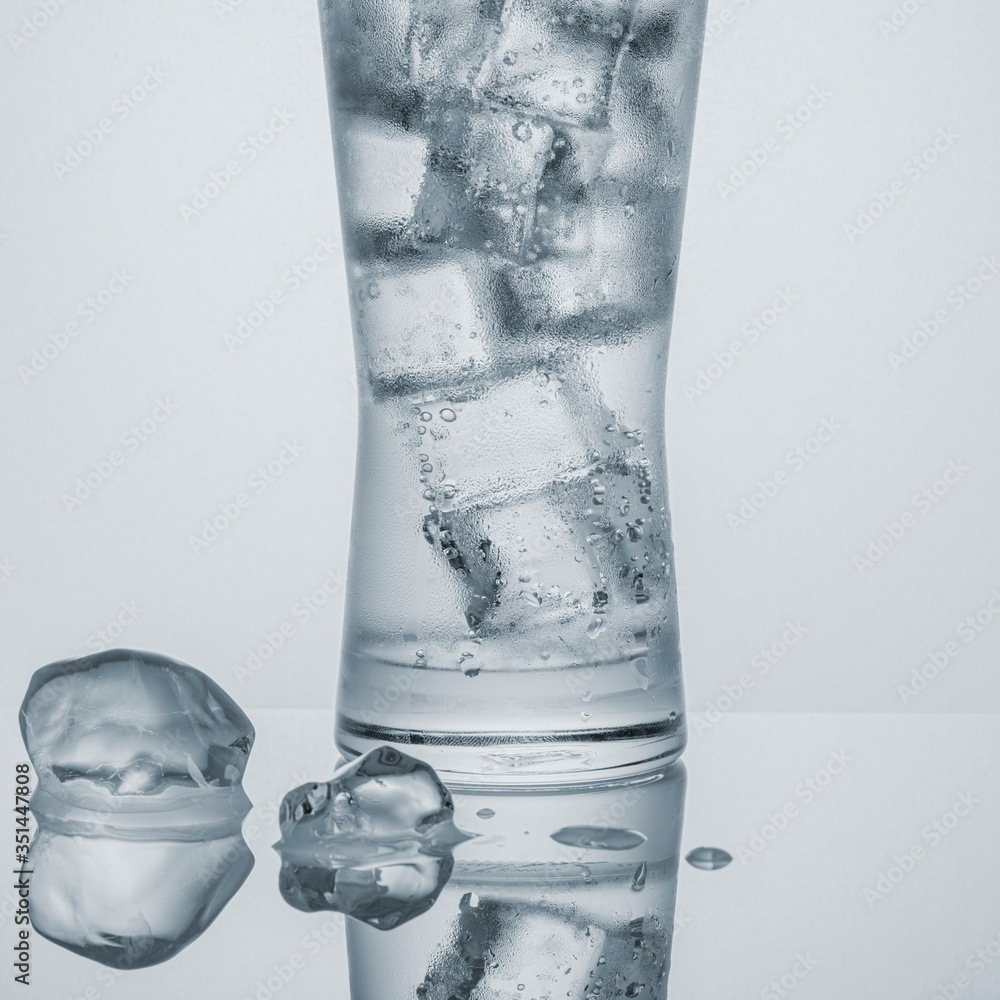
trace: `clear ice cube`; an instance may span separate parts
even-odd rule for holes
[[[503,0],[479,0],[475,3],[457,3],[453,0],[411,0],[411,25],[409,42],[411,83],[425,95],[440,98],[470,87],[485,59],[492,39],[500,29],[500,11]]]
[[[497,275],[479,255],[459,250],[435,249],[412,256],[374,263],[352,274],[352,293],[360,343],[365,343],[369,379],[377,398],[390,398],[474,380],[493,369],[493,360],[486,350],[487,332],[499,322]]]
[[[20,709],[21,733],[39,780],[30,805],[39,827],[29,853],[33,871],[32,922],[42,935],[86,957],[121,968],[143,967],[164,961],[199,936],[239,888],[254,864],[239,829],[251,806],[241,783],[254,738],[253,725],[235,702],[213,680],[194,668],[159,654],[112,650],[73,660],[61,661],[35,671]]]
[[[538,998],[545,996],[582,998],[588,995],[600,973],[607,934],[601,927],[581,920],[568,906],[533,904],[468,893],[463,896],[448,939],[442,943],[429,964],[426,977],[416,991],[420,1000],[507,1000],[512,997]]]
[[[507,270],[506,283],[518,305],[524,327],[533,330],[537,339],[580,344],[621,344],[669,321],[680,220],[676,190],[660,189],[640,198],[621,185],[604,181],[595,183],[573,198],[556,193],[539,203],[534,248],[540,257],[535,262]]]
[[[506,0],[502,17],[502,29],[476,81],[485,96],[501,105],[525,109],[554,120],[592,128],[607,122],[609,97],[619,56],[625,42],[635,0]]]
[[[531,238],[539,182],[548,163],[554,134],[550,124],[504,109],[483,109],[458,116],[436,108],[433,117],[437,130],[422,188],[414,209],[414,225],[418,238],[477,250],[494,252],[513,259],[520,259]],[[443,133],[450,114],[461,119],[450,136]]]
[[[380,747],[339,769],[328,782],[304,784],[285,795],[279,817],[282,839],[274,845],[282,860],[278,886],[287,903],[303,911],[335,910],[387,931],[429,910],[453,871],[453,847],[470,838],[454,825],[454,805],[450,794],[431,767],[390,747]]]

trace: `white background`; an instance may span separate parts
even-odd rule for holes
[[[295,291],[281,277],[339,231],[318,22],[313,0],[130,4],[122,0],[70,0],[27,42],[10,40],[41,3],[9,0],[0,16],[0,475],[0,612],[5,687],[13,707],[38,665],[96,649],[102,629],[126,627],[111,644],[162,650],[204,669],[234,695],[262,731],[254,755],[275,785],[303,771],[263,742],[262,709],[329,711],[333,702],[354,462],[355,390],[342,258],[330,257]],[[685,673],[691,710],[717,709],[727,690],[743,692],[733,712],[906,713],[913,747],[963,733],[962,724],[922,714],[1000,711],[1000,626],[986,611],[971,643],[955,632],[1000,586],[996,322],[1000,280],[989,282],[960,310],[948,297],[1000,249],[996,99],[1000,8],[989,0],[926,0],[891,33],[879,29],[894,11],[889,0],[712,2],[715,37],[706,51],[669,375],[668,441]],[[190,541],[288,441],[305,449],[214,543],[195,553]],[[723,844],[729,826],[698,824],[694,788],[720,779],[725,721],[692,735],[691,828]],[[922,692],[904,700],[898,687],[950,640],[960,652]],[[740,332],[782,289],[797,297],[792,309],[752,345]],[[852,242],[844,226],[898,179],[906,188],[880,219]],[[942,307],[949,322],[898,371],[889,357]],[[225,339],[275,289],[285,293],[273,316],[235,349]],[[908,511],[913,525],[872,568],[859,567],[856,557]],[[125,460],[83,503],[68,505],[65,496],[116,449]],[[726,519],[781,469],[789,481],[742,527]],[[293,749],[325,772],[332,761],[320,715]],[[789,620],[808,632],[764,677],[752,658],[781,639]],[[77,309],[122,269],[134,278],[91,323]],[[192,218],[181,211],[230,160],[241,167],[222,193]],[[827,420],[841,429],[799,472],[785,458]],[[685,392],[732,342],[747,349],[699,398]],[[40,942],[36,964],[65,970],[66,997],[87,965]],[[122,439],[165,398],[177,409],[134,451]],[[913,501],[954,463],[969,469],[924,515]],[[777,125],[816,89],[831,95],[790,138]],[[958,137],[916,181],[906,168],[942,131]],[[248,655],[287,621],[292,633],[260,670],[247,669]],[[67,151],[106,118],[112,126],[98,147],[67,171]],[[26,374],[35,356],[75,319],[80,329],[39,373]],[[892,812],[920,788],[895,780],[867,807]],[[771,139],[769,159],[734,192],[719,187]],[[280,114],[293,119],[252,160],[242,147]],[[115,110],[120,95],[155,79],[166,75],[126,117]],[[275,901],[270,859],[251,876],[263,907]],[[301,602],[327,580],[333,593],[304,620]],[[760,819],[734,800],[728,822],[749,830]],[[871,981],[849,995],[876,998],[895,992]],[[225,954],[240,939],[229,912]],[[798,995],[828,996],[817,978]],[[188,950],[209,960],[205,940]],[[962,761],[958,741],[944,755]]]

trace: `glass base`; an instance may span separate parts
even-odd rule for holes
[[[656,766],[666,766],[679,758],[686,743],[686,723],[683,715],[659,722],[614,728],[556,732],[510,732],[416,731],[359,722],[340,712],[337,718],[336,744],[345,758],[352,758],[382,745],[392,745],[430,764],[452,789],[501,786],[513,790],[524,788],[538,789],[549,783],[560,786],[597,784],[625,779]]]

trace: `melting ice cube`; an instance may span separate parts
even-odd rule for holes
[[[283,860],[278,885],[287,902],[300,910],[338,910],[385,931],[425,913],[434,903],[453,870],[453,847],[470,838],[454,825],[454,805],[450,794],[431,767],[390,747],[380,747],[341,768],[329,781],[303,785],[286,794],[280,810],[281,841],[274,845]]]
[[[430,963],[426,977],[416,991],[421,1000],[451,1000],[458,997],[480,1000],[498,1000],[502,997],[588,996],[601,969],[607,936],[604,929],[581,919],[570,907],[488,897],[469,892],[462,897],[448,937]]]
[[[114,650],[52,664],[34,673],[20,711],[21,732],[40,782],[30,804],[39,828],[29,852],[32,875],[32,922],[41,935],[90,959],[125,970],[161,963],[198,937],[219,913],[252,870],[253,858],[239,830],[250,807],[241,779],[254,739],[254,727],[236,703],[212,680],[194,668],[158,654]]]
[[[635,0],[508,0],[503,9],[502,29],[476,81],[488,98],[505,105],[525,108],[560,121],[593,127],[607,122],[609,96],[619,56],[625,41]]]

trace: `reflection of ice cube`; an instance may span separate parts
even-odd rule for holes
[[[132,840],[113,837],[64,835],[43,825],[31,847],[31,917],[34,928],[46,938],[92,960],[120,969],[141,968],[165,961],[201,935],[239,888],[253,867],[253,857],[240,832],[196,843],[172,840]]]
[[[493,110],[469,115],[456,130],[455,140],[447,145],[436,143],[413,214],[418,237],[481,250],[489,250],[517,259],[529,239],[534,219],[537,188],[549,157],[553,134],[551,126],[508,111]],[[450,113],[442,108],[436,115],[439,121],[446,121]]]
[[[605,948],[606,931],[596,925],[582,923],[569,907],[511,901],[468,893],[462,897],[449,939],[440,945],[416,994],[423,1000],[451,1000],[457,996],[473,1000],[507,1000],[511,997],[586,997],[598,977]]]
[[[484,347],[487,333],[499,323],[497,277],[482,258],[469,252],[445,250],[374,264],[366,268],[356,267],[351,277],[358,341],[366,346],[369,376],[378,396],[399,395],[430,389],[437,385],[461,384],[487,371],[492,363]]]
[[[327,782],[306,784],[286,794],[279,813],[282,839],[275,847],[283,859],[279,887],[288,904],[305,911],[328,910],[341,911],[380,929],[390,929],[425,912],[432,906],[453,870],[452,848],[469,838],[454,826],[452,797],[430,766],[388,747],[379,747],[343,767]]]
[[[594,126],[607,121],[609,95],[617,62],[626,34],[635,0],[507,0],[503,13],[503,28],[476,81],[488,98],[508,106],[526,108],[547,117],[577,125]]]
[[[236,703],[212,680],[194,668],[157,654],[113,650],[53,664],[35,672],[20,710],[21,732],[40,782],[30,804],[40,829],[29,851],[33,869],[32,922],[46,937],[93,960],[122,967],[140,967],[164,961],[200,935],[241,885],[254,862],[238,830],[250,806],[241,782],[254,737],[254,728]]]

